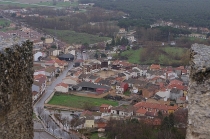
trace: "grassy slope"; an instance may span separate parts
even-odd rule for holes
[[[10,21],[4,19],[0,19],[0,26],[9,26],[10,25]]]
[[[122,56],[127,56],[128,57],[128,61],[132,63],[139,63],[140,61],[140,52],[141,54],[142,49],[138,49],[140,50],[130,50],[123,52],[122,51]]]
[[[173,57],[177,55],[179,57],[180,57],[184,54],[186,50],[182,48],[176,47],[164,47],[159,49],[164,53],[159,53],[158,58],[158,62],[159,64],[163,64],[165,65],[173,63],[180,62],[180,60],[173,59],[175,58]],[[145,61],[141,61],[140,58],[141,58],[140,56],[143,51],[143,49],[145,49],[146,48],[141,48],[138,50],[131,50],[123,52],[122,51],[122,56],[126,56],[128,57],[128,61],[132,63],[145,64],[157,63],[157,60],[155,61],[154,57],[153,57],[148,54],[148,56]]]
[[[65,106],[70,107],[79,108],[83,108],[84,104],[89,103],[87,104],[92,104],[94,106],[100,106],[102,104],[109,104],[113,106],[117,106],[118,104],[118,102],[104,99],[103,98],[99,99],[101,98],[93,98],[77,96],[71,95],[60,94],[58,95],[54,95],[52,99],[50,100],[49,104]]]
[[[100,37],[98,36],[85,33],[78,33],[73,31],[67,30],[57,30],[57,31],[56,35],[57,33],[58,38],[67,43],[72,44],[74,43],[79,44],[88,43],[90,44],[108,40],[111,38],[105,37]],[[46,29],[47,33],[55,35],[55,31],[51,29]]]

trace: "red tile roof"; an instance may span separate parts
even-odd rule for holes
[[[99,107],[105,107],[106,108],[110,106],[111,105],[105,104],[103,104]]]
[[[124,87],[127,83],[122,82],[121,84],[121,88],[125,88]]]
[[[160,65],[152,64],[150,67],[150,69],[157,70],[161,69]]]
[[[140,108],[135,112],[140,114],[144,114],[148,111],[146,109]]]
[[[48,60],[50,61],[45,61],[45,63],[50,63],[54,64],[56,62],[53,60]]]
[[[189,87],[177,84],[171,84],[173,85],[168,85],[167,89],[168,87],[168,89],[177,88],[177,89],[187,91],[187,88]]]
[[[97,78],[99,79],[95,80],[95,83],[98,83],[101,79],[102,78]]]
[[[46,79],[46,76],[42,74],[37,74],[39,75],[34,75],[34,78],[35,80],[38,79],[45,77]]]
[[[38,94],[38,92],[34,91],[32,93],[33,97],[34,96]]]
[[[92,112],[87,110],[86,110],[82,112],[81,115],[82,116],[92,116]]]
[[[57,59],[56,59],[53,61],[59,65],[59,66],[63,66],[67,64],[67,62]]]
[[[61,86],[67,88],[68,86],[69,85],[64,83],[60,83],[55,86]]]
[[[117,60],[113,62],[113,65],[120,65],[124,67],[128,67],[134,65],[126,61],[123,61]]]
[[[182,85],[183,83],[183,82],[175,79],[170,81],[169,85],[174,85],[172,84],[178,85]]]
[[[181,70],[185,69],[184,66],[180,66],[178,67],[177,68],[177,69],[181,69]]]
[[[174,110],[174,111],[178,109],[178,106],[168,106],[168,110]]]
[[[114,80],[121,82],[125,80],[125,79],[121,77],[118,77]]]
[[[135,108],[143,108],[154,109],[168,111],[170,109],[171,110],[172,109],[176,109],[179,107],[175,106],[169,106],[162,104],[152,103],[144,102],[140,102],[134,105]]]
[[[186,101],[186,97],[185,96],[183,97],[178,98],[183,101]]]
[[[39,75],[34,75],[34,80],[42,84],[45,83],[45,82],[47,78],[46,76],[42,74],[37,74]]]
[[[183,73],[186,74],[187,74],[187,70],[185,69],[183,69],[182,71],[182,75]]]

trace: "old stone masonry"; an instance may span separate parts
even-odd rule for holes
[[[17,43],[10,46],[6,42],[6,47],[2,44],[0,44],[0,102],[0,139],[33,139],[33,124],[32,120],[33,112],[32,105],[31,88],[33,81],[33,62],[32,43],[28,41],[22,42],[18,44]]]
[[[191,50],[191,69],[190,78],[189,93],[188,98],[189,96],[189,105],[188,124],[187,135],[187,139],[209,139],[210,137],[210,46],[200,45],[202,44],[193,44]]]

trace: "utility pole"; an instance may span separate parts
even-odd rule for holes
[[[168,39],[168,43],[170,43],[170,32],[169,30]]]

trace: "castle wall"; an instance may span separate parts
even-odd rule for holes
[[[4,48],[0,45],[0,139],[33,139],[33,125],[32,118],[33,114],[32,101],[32,95],[31,88],[33,81],[33,62],[32,43],[28,41],[23,43],[20,45],[15,45],[10,47]]]
[[[209,139],[210,137],[210,46],[207,46],[199,44],[193,44],[191,50],[191,71],[190,76],[189,95],[188,93],[189,101],[189,107],[188,120],[187,139]]]

